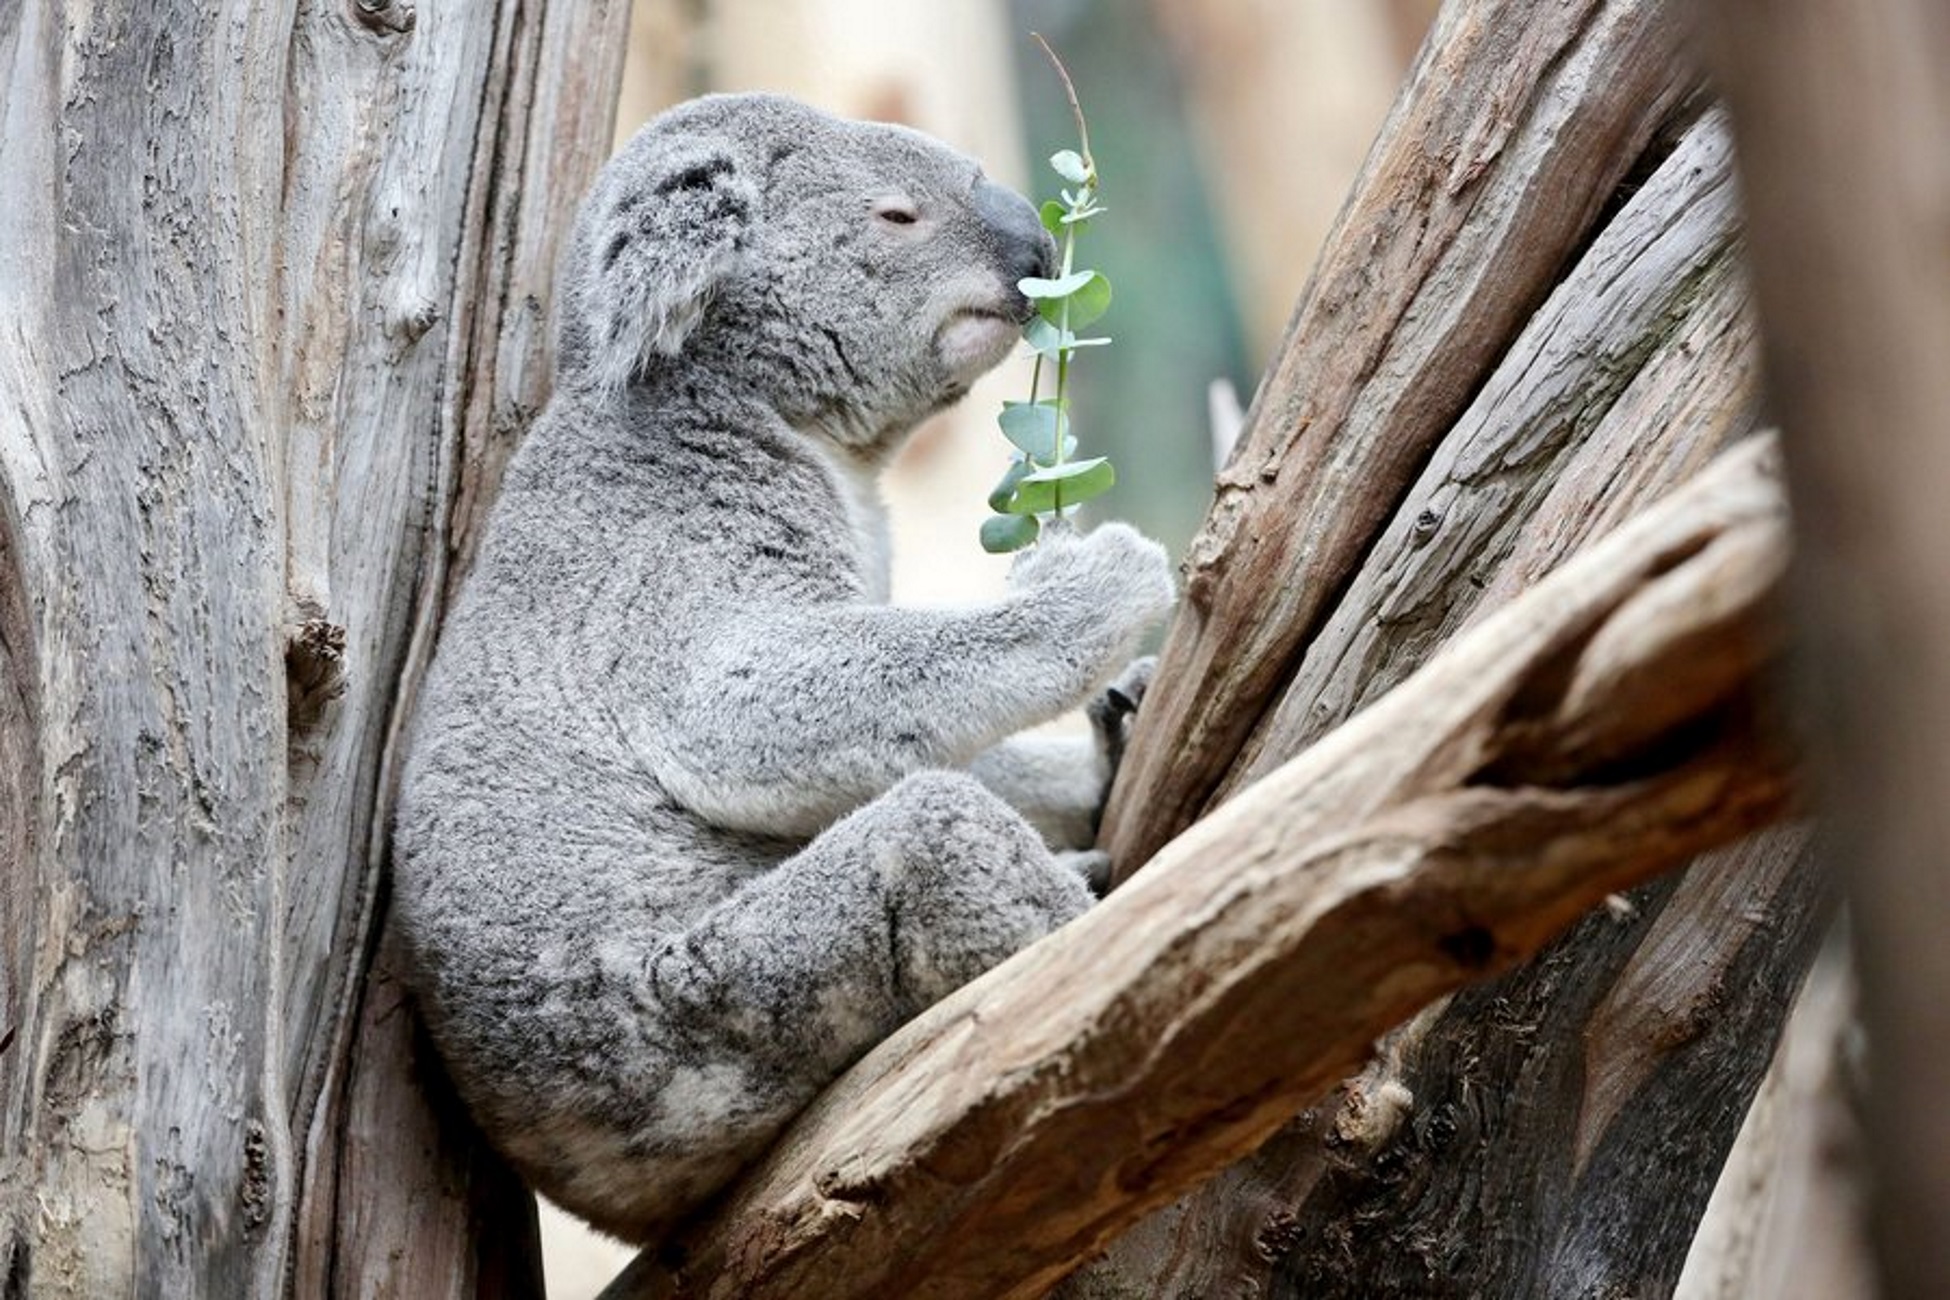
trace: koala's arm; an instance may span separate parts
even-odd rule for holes
[[[811,835],[916,770],[963,766],[1006,737],[1076,706],[1123,668],[1138,638],[1167,611],[1173,593],[1163,550],[1124,527],[1111,524],[1085,537],[1063,535],[1046,541],[1012,573],[1010,593],[1000,601],[962,610],[910,609],[866,604],[755,608],[693,643],[648,757],[664,788],[699,816],[729,828],[774,834]]]

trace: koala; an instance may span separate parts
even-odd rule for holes
[[[1164,550],[1120,524],[1080,533],[1059,525],[1013,564],[1004,597],[969,609],[919,609],[888,604],[888,539],[875,477],[917,422],[952,402],[1009,351],[1030,311],[1017,280],[1049,272],[1054,248],[1031,206],[948,146],[906,128],[842,120],[777,96],[712,96],[677,107],[646,126],[602,171],[581,208],[558,277],[555,392],[516,455],[416,706],[395,821],[392,894],[424,1018],[463,1098],[486,1133],[533,1186],[612,1235],[650,1243],[724,1185],[847,1065],[942,996],[1078,915],[1090,904],[1094,820],[1144,669],[1130,658],[1175,597]],[[1015,736],[1079,704],[1093,713],[1095,740]]]

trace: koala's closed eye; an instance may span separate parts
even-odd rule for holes
[[[869,205],[873,216],[885,224],[895,226],[912,226],[920,221],[919,206],[903,194],[877,198]]]

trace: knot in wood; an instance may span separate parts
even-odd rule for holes
[[[418,15],[413,5],[393,0],[354,0],[354,15],[360,24],[370,30],[386,35],[404,35],[414,31]]]
[[[1410,539],[1411,545],[1418,548],[1425,545],[1431,540],[1443,521],[1442,515],[1433,508],[1425,508],[1416,516],[1411,529]]]
[[[289,631],[286,649],[289,724],[294,731],[302,731],[317,725],[326,705],[343,695],[346,688],[344,654],[346,635],[345,628],[320,617],[308,617]]]

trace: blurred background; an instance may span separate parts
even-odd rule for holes
[[[1079,245],[1080,264],[1101,270],[1115,286],[1115,303],[1097,328],[1116,343],[1083,354],[1072,373],[1075,427],[1085,455],[1110,455],[1120,484],[1087,511],[1129,520],[1180,555],[1205,514],[1216,457],[1270,357],[1322,242],[1417,51],[1439,0],[926,0],[636,0],[617,130],[618,143],[669,104],[709,91],[766,90],[787,93],[846,116],[907,123],[981,158],[990,174],[1041,202],[1060,184],[1043,159],[1077,141],[1061,85],[1028,35],[1040,31],[1067,63],[1087,115],[1107,212]],[[895,535],[894,597],[906,603],[955,603],[999,591],[1009,561],[982,553],[975,536],[1010,450],[993,423],[1002,399],[1028,394],[1028,364],[1011,361],[916,436],[885,482]],[[631,1255],[544,1204],[543,1221],[549,1293],[556,1300],[594,1297]]]

